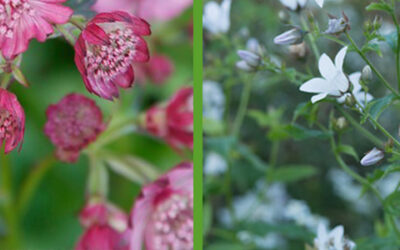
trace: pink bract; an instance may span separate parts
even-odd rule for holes
[[[25,128],[25,116],[23,108],[18,101],[16,96],[12,93],[4,89],[0,88],[0,145],[1,149],[4,146],[5,153],[8,153],[15,149],[23,140]]]
[[[145,125],[147,131],[155,136],[163,138],[173,147],[178,150],[184,147],[192,149],[193,147],[193,87],[185,87],[176,92],[167,105],[157,105],[151,108],[147,111]]]
[[[149,54],[146,42],[142,37],[151,34],[150,27],[148,23],[142,19],[121,11],[98,14],[89,22],[79,37],[75,47],[75,62],[79,71],[83,78],[86,87],[88,91],[103,98],[110,100],[119,96],[119,92],[118,87],[125,88],[129,88],[133,85],[134,79],[134,70],[132,64],[135,62],[147,62],[149,59]]]
[[[103,12],[119,10],[127,11],[147,20],[153,20],[166,21],[176,17],[193,4],[193,0],[134,0],[136,1],[128,0],[121,0],[117,1],[113,0],[97,0],[96,4],[93,6],[93,10],[99,13]]]
[[[61,4],[67,0],[0,0],[0,48],[4,57],[11,59],[26,51],[30,40],[34,38],[41,42],[45,41],[48,35],[53,33],[54,31],[52,24],[65,24],[73,14],[73,10]]]
[[[161,84],[165,83],[174,71],[174,66],[170,59],[166,56],[162,55],[156,55],[151,56],[149,63],[140,65],[138,65],[137,76],[139,82],[144,82],[148,79],[155,84]]]
[[[100,201],[90,201],[83,209],[80,214],[80,222],[86,229],[84,233],[81,237],[75,249],[78,250],[104,250],[108,249],[117,250],[129,250],[129,241],[127,237],[129,232],[128,229],[128,216],[120,210],[111,204]]]
[[[174,168],[154,182],[144,187],[136,201],[131,214],[132,231],[130,235],[130,250],[162,250],[166,249],[173,250],[188,250],[193,249],[193,164],[188,162],[179,165]]]
[[[95,140],[100,133],[104,130],[105,126],[103,122],[103,117],[101,111],[94,101],[80,94],[69,94],[62,99],[58,104],[49,106],[46,112],[47,117],[47,121],[45,125],[45,133],[57,148],[56,154],[59,159],[66,162],[75,162],[79,156],[79,152],[89,144]]]

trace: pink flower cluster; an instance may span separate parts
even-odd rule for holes
[[[29,42],[32,38],[36,38],[39,41],[44,42],[49,34],[52,34],[54,30],[51,24],[64,24],[69,20],[73,12],[70,8],[60,5],[67,0],[0,0],[0,48],[4,57],[8,59],[12,59],[27,50]]]
[[[154,182],[147,185],[143,188],[135,203],[129,218],[120,210],[114,206],[101,201],[89,202],[80,213],[80,221],[85,230],[78,243],[75,250],[106,250],[110,249],[121,250],[189,250],[193,249],[193,163],[186,162],[180,164]]]
[[[49,106],[46,113],[48,119],[45,125],[45,133],[56,146],[57,147],[56,154],[59,159],[66,162],[75,162],[79,156],[80,151],[96,139],[99,134],[104,130],[105,126],[100,108],[96,104],[94,101],[80,94],[69,94],[62,99],[58,104]]]
[[[181,89],[171,98],[167,104],[162,104],[154,106],[147,111],[144,124],[146,130],[153,135],[164,139],[174,148],[179,150],[185,147],[193,149],[193,87],[186,87]]]

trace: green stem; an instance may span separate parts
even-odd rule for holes
[[[384,199],[376,188],[367,180],[354,171],[349,167],[347,165],[336,149],[337,148],[336,143],[333,136],[331,136],[330,139],[331,148],[336,160],[344,171],[351,176],[361,184],[364,186],[369,188],[375,195],[379,200],[383,207],[384,201]],[[398,238],[400,238],[400,232],[398,228],[397,227],[394,217],[392,215],[385,213],[388,217],[392,227]]]
[[[307,23],[303,17],[304,16],[300,16],[300,20],[302,27],[304,30],[309,32],[308,35],[309,41],[313,52],[316,59],[316,61],[318,61],[320,57],[320,52],[316,43],[316,39],[314,36]]]
[[[24,213],[27,205],[32,198],[40,182],[45,175],[56,162],[56,157],[55,159],[53,152],[43,159],[36,165],[32,169],[26,180],[24,182],[18,196],[17,207],[20,214]]]
[[[280,143],[279,141],[275,141],[272,143],[272,147],[271,149],[269,162],[270,168],[272,168],[276,165],[278,157],[279,151]]]
[[[390,14],[394,23],[396,27],[397,33],[397,39],[396,56],[396,67],[398,86],[400,92],[400,27],[397,19],[395,14],[395,10],[391,11]],[[393,8],[395,9],[395,3],[393,1]]]
[[[7,249],[19,249],[19,225],[17,212],[15,208],[15,201],[14,196],[12,190],[12,178],[11,165],[9,161],[9,157],[4,154],[4,147],[1,147],[0,158],[1,158],[1,162],[0,166],[1,170],[1,177],[2,184],[1,189],[4,194],[5,198],[4,208],[3,208],[5,220],[7,227],[7,232],[6,243],[8,247]]]
[[[368,59],[365,55],[360,49],[352,38],[349,34],[350,33],[346,32],[346,35],[348,39],[353,46],[356,50],[356,51],[366,63],[370,66],[372,70],[377,76],[381,81],[387,89],[388,89],[395,95],[400,98],[400,96],[397,92],[388,82],[383,76],[376,68]]]
[[[246,82],[244,84],[244,88],[241,97],[238,112],[234,122],[233,129],[233,135],[238,136],[246,113],[250,97],[251,93],[252,82]],[[253,78],[251,78],[251,81],[252,81]]]
[[[68,31],[61,25],[56,25],[57,30],[62,34],[65,39],[71,46],[75,46],[76,40],[76,38]]]
[[[345,117],[348,122],[362,134],[369,140],[376,145],[380,147],[383,147],[384,143],[377,137],[369,131],[363,127],[347,112],[341,107],[338,105],[337,104],[337,108],[341,114]]]

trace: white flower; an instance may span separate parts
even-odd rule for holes
[[[224,118],[223,117],[225,110],[225,97],[222,89],[219,83],[213,81],[205,80],[203,83],[203,117],[216,121],[220,121]]]
[[[304,226],[310,230],[311,231],[316,232],[318,225],[321,224],[328,225],[329,223],[327,219],[321,216],[312,214],[311,210],[310,209],[305,201],[292,199],[287,203],[285,207],[284,214],[285,218],[289,220],[294,221],[296,224]]]
[[[211,33],[214,34],[226,33],[230,27],[230,14],[231,0],[224,0],[220,5],[216,2],[212,1],[207,3],[204,8],[203,21],[203,27]]]
[[[318,93],[315,95],[311,98],[312,103],[316,102],[323,99],[329,95],[340,97],[341,95],[349,89],[349,82],[346,76],[343,71],[343,65],[347,50],[347,47],[343,47],[338,53],[335,58],[335,63],[325,54],[322,55],[319,60],[319,70],[321,74],[322,78],[314,78],[306,82],[300,87],[300,91],[311,93]]]
[[[334,228],[332,231],[328,232],[326,225],[322,224],[321,223],[318,227],[318,231],[317,236],[314,240],[314,244],[317,249],[320,250],[351,250],[355,248],[355,243],[349,240],[344,237],[344,229],[341,225]]]
[[[298,10],[298,9],[302,8],[306,5],[307,1],[308,0],[280,0],[281,3],[288,8],[294,11]],[[323,6],[324,0],[315,0],[318,5],[322,8]]]
[[[375,147],[370,151],[361,159],[360,163],[364,166],[370,166],[375,164],[382,160],[384,157],[384,152],[380,150]]]
[[[300,8],[303,8],[305,5],[307,1],[308,0],[280,0],[281,3],[286,7],[294,11]]]
[[[355,72],[349,76],[350,81],[353,86],[352,94],[354,96],[358,103],[360,103],[363,108],[366,102],[367,103],[373,100],[373,96],[370,94],[363,91],[362,92],[362,87],[360,83],[361,75],[361,73],[359,72]],[[345,102],[346,98],[346,97],[350,95],[349,92],[338,99],[338,102],[342,103]]]
[[[227,168],[227,163],[225,159],[220,155],[214,152],[209,152],[211,153],[208,153],[205,159],[204,168],[204,172],[206,175],[210,175],[215,176],[221,174],[225,172]]]

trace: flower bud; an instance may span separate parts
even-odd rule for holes
[[[247,41],[246,46],[247,50],[254,53],[258,55],[262,53],[262,48],[260,44],[256,38],[251,38]]]
[[[362,71],[361,80],[365,82],[368,82],[372,80],[372,71],[370,66],[368,65],[366,65],[363,69]]]
[[[380,16],[375,16],[375,17],[372,24],[374,29],[377,30],[381,28],[382,24],[382,17]]]
[[[345,105],[349,106],[347,107],[353,107],[356,103],[356,101],[353,96],[354,95],[346,94],[345,101]]]
[[[360,161],[361,165],[366,166],[370,166],[375,164],[382,160],[384,157],[384,152],[374,147],[372,150],[367,153],[366,154]]]
[[[296,27],[281,34],[274,38],[274,43],[280,45],[287,45],[298,44],[302,42],[304,37],[305,32],[299,28]]]
[[[338,117],[340,118],[336,119],[335,123],[335,127],[340,131],[344,130],[348,125],[347,120],[343,117]]]
[[[327,30],[323,33],[327,34],[338,35],[343,32],[350,29],[349,21],[347,17],[343,14],[344,16],[340,18],[333,18],[329,20]]]
[[[252,67],[257,67],[260,65],[261,61],[261,60],[260,56],[252,52],[245,50],[239,50],[237,53],[239,57],[249,65]]]
[[[236,63],[236,67],[241,70],[248,72],[252,72],[256,70],[257,69],[249,65],[244,61],[239,61]]]
[[[291,45],[289,47],[289,51],[291,55],[298,59],[302,59],[306,57],[308,51],[307,48],[306,44],[303,42],[299,44]]]

